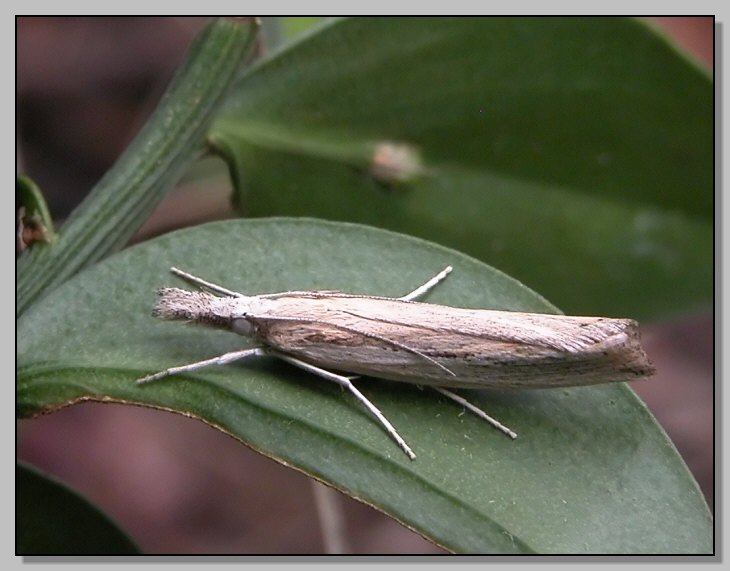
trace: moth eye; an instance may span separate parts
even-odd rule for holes
[[[231,323],[231,330],[236,333],[240,335],[249,337],[255,335],[255,328],[253,324],[244,317],[239,317],[233,319]]]

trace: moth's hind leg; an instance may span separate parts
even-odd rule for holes
[[[422,285],[417,288],[406,295],[399,298],[398,299],[405,301],[412,301],[424,295],[447,277],[453,268],[448,265],[445,269]]]
[[[461,405],[474,414],[487,421],[494,427],[513,439],[517,438],[517,434],[507,427],[488,415],[482,410],[471,403],[459,395],[441,387],[433,386],[432,388],[445,396]]]

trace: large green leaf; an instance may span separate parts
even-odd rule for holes
[[[239,188],[238,204],[250,216],[299,215],[367,223],[438,241],[501,268],[550,298],[568,312],[652,317],[710,301],[712,293],[713,96],[711,79],[651,28],[637,20],[618,18],[356,18],[331,21],[249,69],[214,125],[211,138],[230,163]],[[392,189],[373,176],[371,162],[378,145],[390,141],[407,147],[406,158],[396,158],[391,178],[406,178]]]
[[[706,553],[712,550],[711,518],[698,488],[671,443],[633,392],[624,384],[519,393],[471,392],[473,400],[520,434],[514,442],[435,393],[412,386],[364,378],[358,384],[393,423],[418,455],[411,462],[380,428],[345,392],[321,379],[269,358],[205,370],[139,387],[133,381],[145,373],[215,355],[244,346],[247,341],[230,333],[158,321],[149,316],[156,287],[177,284],[167,270],[172,264],[234,290],[247,293],[330,288],[362,293],[396,295],[405,293],[450,263],[456,269],[429,297],[429,301],[462,306],[551,312],[556,310],[542,298],[505,275],[463,254],[417,239],[357,225],[305,220],[273,219],[216,223],[176,232],[122,252],[74,278],[32,307],[18,322],[18,408],[23,417],[85,399],[126,402],[167,409],[204,420],[279,461],[314,476],[383,511],[449,549],[463,552],[622,553]]]
[[[138,553],[136,546],[119,529],[111,520],[78,494],[28,466],[18,465],[16,469],[16,555],[130,555]]]

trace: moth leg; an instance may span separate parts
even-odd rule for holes
[[[397,299],[405,301],[412,301],[422,296],[435,287],[439,283],[444,280],[453,268],[448,265],[445,269],[425,283],[406,295]]]
[[[486,413],[459,395],[450,391],[434,385],[432,388],[461,405],[471,412],[490,423],[493,426],[508,436],[513,439],[517,438],[517,434],[505,426],[495,419],[486,414]]]
[[[214,365],[223,365],[238,360],[252,356],[262,356],[266,354],[265,348],[251,348],[242,350],[230,352],[216,357],[180,366],[169,368],[154,374],[148,375],[137,380],[138,384],[148,383],[168,376],[192,371]]]
[[[266,352],[302,369],[326,379],[337,383],[346,388],[360,403],[364,405],[377,420],[382,424],[386,431],[404,451],[411,460],[415,459],[415,454],[396,430],[377,407],[360,392],[354,385],[349,377],[331,372],[316,366],[279,352],[268,351]]]
[[[225,296],[236,297],[242,297],[242,294],[228,289],[183,271],[177,268],[171,267],[170,272],[197,286],[201,289],[206,289]]]

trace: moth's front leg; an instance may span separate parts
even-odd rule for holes
[[[141,378],[136,381],[139,384],[147,383],[169,376],[196,370],[206,367],[216,365],[224,365],[242,359],[253,356],[261,356],[266,355],[266,349],[258,347],[231,352],[209,359],[167,369]]]

